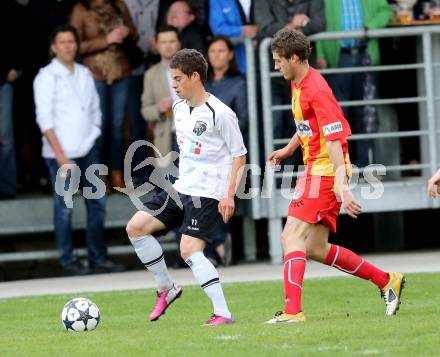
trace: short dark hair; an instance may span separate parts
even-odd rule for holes
[[[170,68],[175,69],[179,69],[183,73],[189,77],[194,73],[197,72],[199,75],[202,83],[205,83],[207,78],[207,72],[208,66],[207,62],[202,53],[194,49],[182,49],[177,52],[173,57],[170,63]]]
[[[52,32],[50,38],[50,46],[54,45],[56,41],[57,36],[59,33],[63,33],[68,32],[72,34],[73,35],[79,51],[80,43],[80,38],[78,32],[75,27],[69,24],[62,24],[64,25],[57,26]],[[53,55],[51,48],[50,50],[50,57],[54,57],[54,53]]]
[[[288,59],[290,59],[294,54],[298,56],[301,61],[305,61],[309,58],[311,51],[310,41],[308,39],[302,32],[294,30],[287,28],[283,28],[276,33],[273,38],[271,42],[271,51],[278,54],[281,57]]]
[[[120,13],[120,9],[118,8],[117,3],[116,5],[117,0],[106,0],[107,2],[108,3],[114,8],[117,13]],[[91,0],[81,0],[79,1],[86,9],[90,10],[91,8]]]
[[[169,25],[166,25],[159,27],[157,31],[156,30],[155,38],[157,42],[158,38],[158,37],[160,33],[170,32],[174,32],[176,35],[178,40],[181,41],[180,36],[178,29],[173,26]]]
[[[216,36],[211,39],[208,45],[208,51],[211,46],[215,43],[221,41],[225,43],[229,51],[233,53],[233,57],[232,58],[229,62],[228,64],[228,68],[225,74],[226,76],[233,77],[240,75],[240,73],[237,62],[234,50],[233,45],[229,37],[222,35],[218,35],[220,36]],[[211,78],[213,75],[213,69],[210,63],[209,62],[209,57],[208,59],[208,78]]]

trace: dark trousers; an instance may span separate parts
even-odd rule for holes
[[[55,159],[46,159],[46,163],[49,171],[49,175],[54,191],[53,197],[54,201],[54,222],[56,243],[61,255],[59,263],[63,266],[71,263],[76,260],[73,254],[72,231],[71,217],[73,209],[67,207],[64,198],[55,192],[55,187],[56,177],[59,167]],[[91,265],[107,259],[107,252],[104,240],[104,226],[106,211],[106,196],[98,199],[85,199],[87,214],[86,241],[88,249],[88,258]],[[93,186],[86,179],[85,174],[88,167],[93,164],[97,164],[101,162],[99,152],[99,144],[96,142],[92,149],[83,157],[71,160],[81,169],[80,188]],[[69,186],[71,180],[66,180],[66,190]]]
[[[337,100],[341,101],[360,100],[364,99],[364,91],[365,73],[350,73],[348,74],[337,74],[327,75],[327,80]],[[359,134],[366,133],[363,117],[364,106],[357,106],[355,107],[344,107],[343,110],[346,117],[349,121],[353,133]],[[356,154],[353,161],[359,167],[363,167],[369,165],[369,151],[372,145],[371,140],[356,140],[355,149],[356,147]],[[361,51],[353,54],[341,52],[338,67],[341,68],[363,66],[362,60],[365,52]],[[372,77],[377,87],[377,77],[372,73]]]
[[[132,75],[130,79],[127,102],[127,106],[126,110],[127,116],[130,126],[130,142],[132,143],[139,140],[146,140],[146,123],[141,114],[141,98],[143,90],[143,75]],[[132,164],[132,169],[138,165],[150,155],[147,147],[143,146],[138,148],[134,154]],[[147,181],[149,175],[148,166],[133,172],[133,177],[136,177],[139,181],[143,183]]]
[[[124,148],[124,122],[130,81],[129,76],[115,81],[110,85],[103,81],[95,81],[96,88],[99,96],[102,115],[102,132],[100,145],[105,162],[109,159],[111,170],[123,170]]]
[[[13,100],[13,87],[10,83],[6,83],[0,86],[0,168],[0,195],[6,198],[13,198],[16,193],[16,162],[14,138],[12,110]]]

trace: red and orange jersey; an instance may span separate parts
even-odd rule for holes
[[[334,176],[334,168],[329,156],[326,146],[327,141],[340,140],[347,166],[347,171],[349,171],[351,166],[348,149],[347,137],[351,135],[351,130],[341,108],[337,102],[330,88],[325,80],[318,71],[310,67],[306,76],[298,85],[292,81],[292,111],[295,122],[300,143],[302,148],[304,164],[306,168],[307,175],[328,176]]]

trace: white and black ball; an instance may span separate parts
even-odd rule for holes
[[[88,299],[84,298],[75,298],[66,303],[62,310],[61,317],[62,322],[67,331],[72,332],[92,331],[98,326],[100,319],[100,314],[98,306]]]

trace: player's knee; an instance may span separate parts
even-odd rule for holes
[[[182,247],[180,251],[181,258],[185,261],[192,255],[191,251],[187,249],[182,250]]]
[[[133,221],[133,217],[127,224],[126,226],[126,230],[128,237],[134,237],[139,236],[139,231],[138,226],[134,220]]]
[[[126,231],[129,237],[136,237],[141,236],[147,234],[149,234],[148,229],[148,217],[139,212],[137,212],[130,220],[127,224],[126,227]]]
[[[181,258],[185,261],[195,252],[192,246],[188,244],[181,244],[180,247],[180,252]]]
[[[322,246],[314,245],[307,245],[306,248],[306,253],[307,259],[310,259],[321,262],[325,260],[326,256],[325,255],[325,251]]]
[[[288,232],[282,232],[281,237],[281,242],[283,249],[285,249],[292,245],[296,243],[298,239],[295,235],[291,234]]]
[[[289,239],[288,235],[284,232],[281,235],[281,243],[283,250],[285,250],[287,242]]]
[[[180,246],[180,254],[183,260],[185,260],[185,261],[195,253],[199,251],[201,251],[201,247],[197,243],[199,242],[190,241],[192,240],[181,239]]]
[[[316,257],[317,257],[317,253],[316,250],[311,247],[307,247],[306,251],[306,255],[307,259],[317,260]]]

